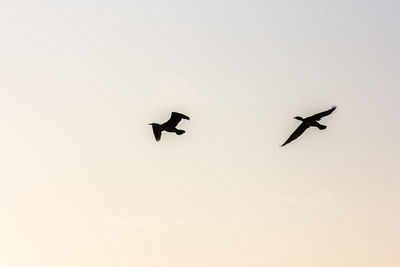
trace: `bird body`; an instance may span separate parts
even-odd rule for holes
[[[334,105],[331,109],[321,112],[309,117],[305,118],[300,117],[298,116],[294,118],[303,122],[298,126],[298,127],[285,142],[285,143],[280,146],[284,146],[294,140],[298,138],[306,130],[310,127],[316,127],[321,130],[323,130],[327,128],[328,127],[317,122],[322,118],[332,113],[336,108]]]
[[[189,120],[191,119],[187,116],[183,114],[175,112],[172,112],[171,115],[170,119],[166,122],[162,124],[154,123],[150,123],[148,124],[152,126],[153,131],[156,141],[159,141],[161,137],[162,131],[170,132],[174,132],[178,135],[182,135],[186,131],[178,129],[176,127],[182,119],[186,119]]]

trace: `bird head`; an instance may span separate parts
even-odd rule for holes
[[[299,116],[295,116],[297,117],[295,117],[293,118],[301,121],[303,121],[305,120],[301,117]]]

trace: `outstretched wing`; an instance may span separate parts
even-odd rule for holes
[[[170,119],[167,122],[163,123],[173,128],[175,128],[182,119],[186,119],[189,120],[191,119],[187,116],[183,114],[175,112],[172,112],[171,115]]]
[[[152,125],[153,132],[155,137],[156,141],[159,141],[160,140],[162,131],[158,126]]]
[[[308,127],[304,122],[302,123],[298,126],[298,127],[290,136],[286,141],[285,143],[280,146],[284,146],[294,140],[298,138]]]
[[[336,108],[336,106],[333,106],[331,109],[324,111],[320,113],[318,113],[308,118],[315,120],[317,120],[317,121],[321,119],[321,118],[331,114]]]

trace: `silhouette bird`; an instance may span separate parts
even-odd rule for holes
[[[306,118],[302,118],[298,116],[293,119],[296,119],[302,121],[302,122],[298,127],[290,136],[282,146],[284,146],[294,140],[298,138],[307,128],[312,127],[316,127],[320,129],[321,130],[323,130],[327,128],[327,126],[319,124],[317,121],[326,116],[331,114],[336,108],[334,105],[331,109],[318,113],[312,116]]]
[[[186,119],[189,120],[191,119],[187,116],[183,114],[175,112],[172,112],[171,115],[170,119],[166,122],[162,124],[153,123],[149,123],[152,127],[153,131],[156,141],[159,141],[161,137],[162,131],[170,132],[174,132],[178,135],[181,135],[186,132],[183,130],[176,129],[176,127],[182,119]]]

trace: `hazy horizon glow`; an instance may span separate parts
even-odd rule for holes
[[[159,3],[144,1],[81,1],[6,1],[1,4],[0,81],[0,163],[0,267],[132,267],[239,267],[243,266],[300,267],[400,267],[400,165],[399,87],[400,52],[400,1],[229,1],[185,1],[175,0]],[[337,110],[322,121],[328,130],[309,129],[301,138],[283,148],[279,147],[297,126],[294,116],[307,116],[326,109],[337,104]],[[167,120],[171,111],[179,111],[192,117],[179,126],[187,131],[183,136],[165,135],[157,144],[147,123]]]

